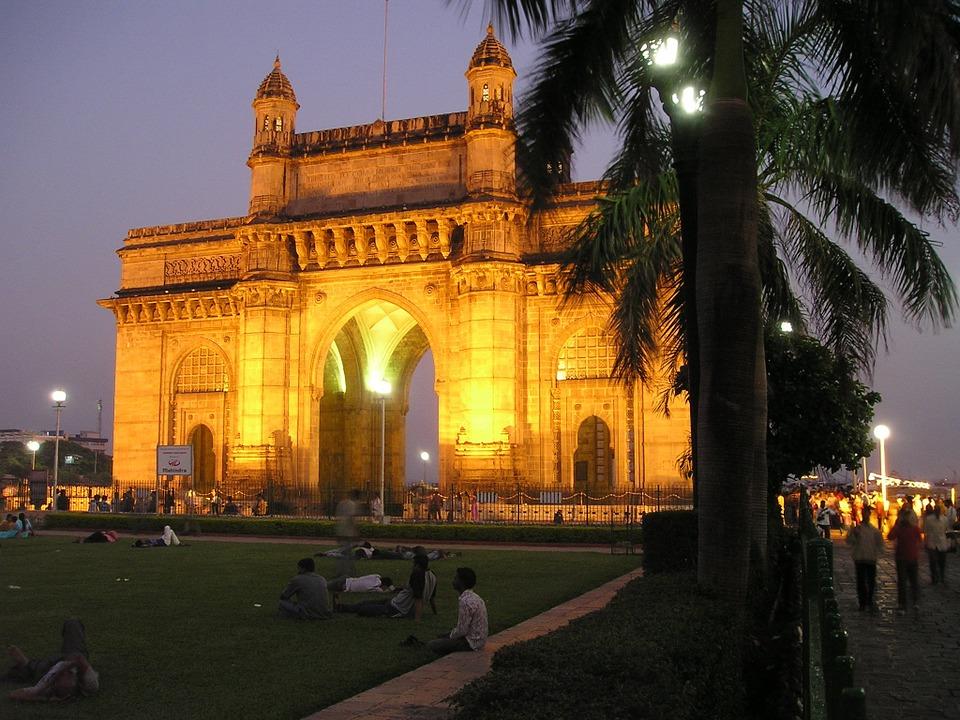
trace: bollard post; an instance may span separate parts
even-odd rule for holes
[[[839,708],[839,717],[845,720],[866,720],[867,716],[866,707],[866,696],[864,688],[860,687],[846,687],[841,690]]]
[[[853,684],[854,658],[846,655],[834,656],[825,669],[825,674],[827,695],[828,713],[831,720],[836,720],[843,717],[841,713],[841,703],[842,691]]]

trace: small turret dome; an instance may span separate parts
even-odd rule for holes
[[[493,65],[508,68],[512,68],[512,61],[507,51],[494,35],[494,29],[491,23],[487,28],[487,32],[486,36],[476,48],[469,63],[468,70],[475,67]]]
[[[281,69],[279,54],[275,59],[273,70],[266,76],[260,85],[256,95],[256,99],[275,98],[279,98],[296,103],[296,96],[291,83]]]

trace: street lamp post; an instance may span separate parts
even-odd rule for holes
[[[387,397],[391,392],[392,388],[389,382],[382,379],[374,384],[374,390],[378,396],[380,407],[381,424],[380,443],[380,463],[379,472],[380,494],[381,502],[385,510],[386,506],[384,493],[385,489],[385,402]],[[381,523],[385,523],[386,515],[384,511],[381,515]]]
[[[882,497],[885,507],[887,502],[887,476],[885,450],[885,441],[890,435],[890,430],[888,426],[881,424],[875,427],[873,431],[874,437],[879,441],[880,453],[880,464],[881,486]]]
[[[65,391],[58,389],[52,392],[51,397],[54,402],[54,408],[56,412],[55,456],[54,461],[53,486],[53,494],[52,503],[55,510],[58,486],[59,447],[61,423],[61,414],[67,397]]]
[[[694,454],[692,465],[693,475],[694,505],[698,503],[697,467],[699,379],[699,338],[697,332],[696,296],[698,163],[699,159],[700,118],[705,91],[689,81],[692,70],[692,61],[682,53],[676,25],[668,34],[641,46],[641,52],[646,62],[651,83],[657,91],[664,111],[670,120],[671,146],[677,179],[681,238],[684,328],[690,420],[691,444]]]
[[[430,458],[429,452],[425,451],[421,451],[420,456],[422,463],[423,476],[422,477],[422,485],[426,485],[426,465]]]
[[[36,470],[36,453],[40,447],[40,443],[35,440],[31,440],[26,443],[26,448],[32,452],[32,470]]]

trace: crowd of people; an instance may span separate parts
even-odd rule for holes
[[[317,573],[313,558],[303,558],[297,562],[297,573],[289,582],[280,596],[278,612],[281,616],[301,620],[320,620],[332,618],[335,613],[351,613],[368,618],[379,617],[420,621],[425,606],[429,606],[436,615],[437,577],[429,567],[430,561],[424,553],[413,556],[409,578],[403,586],[394,587],[390,578],[375,574],[356,577],[338,577],[328,580]],[[460,651],[476,651],[484,648],[489,632],[486,605],[473,589],[477,582],[476,572],[468,567],[458,567],[452,585],[458,596],[458,619],[454,629],[424,643],[412,634],[400,644],[407,646],[425,645],[439,656]],[[340,594],[349,592],[389,594],[386,598],[364,600],[350,604],[341,603]]]
[[[23,511],[18,514],[7,513],[4,519],[0,524],[0,539],[21,538],[27,538],[33,536],[35,533],[32,523]]]
[[[911,607],[917,613],[920,602],[919,566],[921,551],[926,552],[931,585],[946,584],[946,565],[948,553],[956,551],[960,529],[956,508],[950,498],[936,496],[904,495],[885,501],[879,492],[871,494],[836,490],[810,493],[811,513],[823,538],[830,539],[836,529],[845,534],[845,541],[850,547],[855,566],[859,610],[875,612],[876,565],[884,550],[884,538],[894,543],[894,556],[897,578],[898,614],[905,614]]]

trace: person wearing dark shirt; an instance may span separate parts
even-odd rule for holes
[[[304,558],[298,561],[298,574],[292,578],[281,595],[279,605],[279,615],[308,620],[329,618],[331,614],[328,605],[328,594],[326,580],[321,576],[315,573],[315,564],[313,558]]]
[[[78,619],[69,619],[63,623],[60,653],[46,658],[30,659],[16,646],[10,646],[7,651],[15,663],[5,674],[8,679],[35,683],[31,686],[11,691],[8,696],[11,700],[28,701],[61,701],[96,693],[99,689],[99,675],[90,664],[83,622]]]
[[[887,538],[895,541],[895,561],[897,578],[898,598],[898,606],[897,613],[901,615],[905,614],[908,606],[908,585],[910,590],[909,597],[916,613],[919,608],[919,590],[918,567],[919,554],[922,543],[921,532],[913,520],[914,514],[900,511],[896,521]]]
[[[224,506],[222,512],[223,515],[231,515],[235,516],[240,514],[239,509],[234,500],[232,496],[227,496],[226,504]]]

